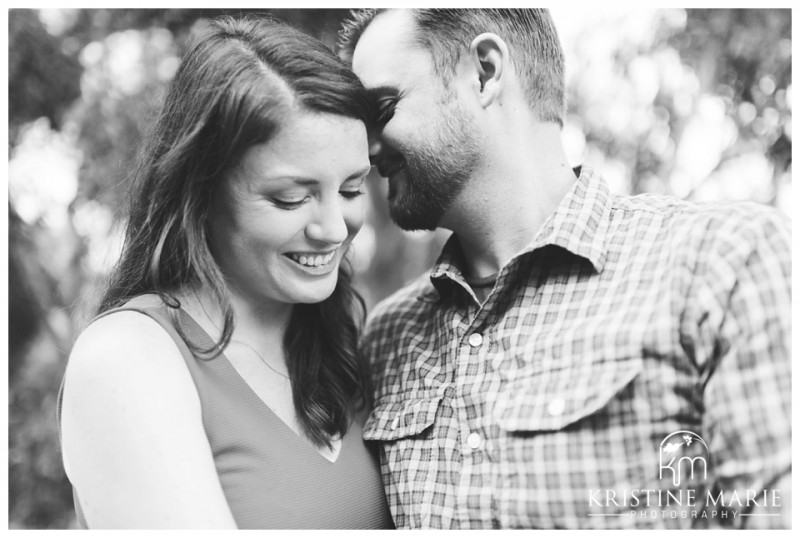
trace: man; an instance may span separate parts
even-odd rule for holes
[[[778,212],[749,203],[700,205],[658,196],[629,197],[612,194],[601,176],[587,167],[572,171],[559,140],[564,111],[563,54],[549,13],[541,10],[367,10],[356,13],[341,31],[341,51],[376,100],[380,113],[370,151],[381,175],[388,177],[390,213],[398,225],[407,230],[443,228],[454,231],[432,271],[376,307],[366,329],[363,349],[374,365],[377,403],[365,427],[365,439],[380,442],[384,482],[397,528],[637,528],[781,526],[790,518],[790,263],[788,223]]]

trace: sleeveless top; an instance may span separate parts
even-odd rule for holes
[[[200,399],[203,425],[212,451],[216,468],[225,497],[238,527],[242,529],[355,529],[394,528],[385,497],[376,456],[362,439],[362,427],[367,413],[356,416],[343,439],[338,457],[334,463],[323,457],[310,442],[293,431],[258,397],[223,354],[211,359],[202,359],[195,356],[175,329],[169,308],[156,296],[139,296],[120,307],[101,314],[97,319],[118,311],[137,311],[158,322],[177,344],[194,381]],[[176,309],[175,319],[186,336],[197,345],[207,348],[214,344],[206,332],[182,309]],[[73,486],[74,502],[79,524],[86,528],[77,493]],[[60,423],[63,380],[58,399],[58,417]]]

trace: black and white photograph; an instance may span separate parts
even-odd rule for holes
[[[358,8],[352,7],[8,8],[8,529],[505,530],[758,530],[792,528],[792,10],[788,8],[664,8],[567,5],[546,8]]]

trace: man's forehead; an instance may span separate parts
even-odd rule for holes
[[[391,85],[416,63],[412,60],[428,59],[429,55],[427,51],[415,43],[414,36],[416,25],[411,11],[406,9],[394,9],[380,13],[366,28],[354,48],[352,67],[367,88]]]

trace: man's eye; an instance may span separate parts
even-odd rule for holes
[[[391,99],[383,99],[378,102],[378,115],[377,120],[379,124],[385,124],[389,122],[392,118],[394,114],[396,105],[398,100],[395,97]]]

